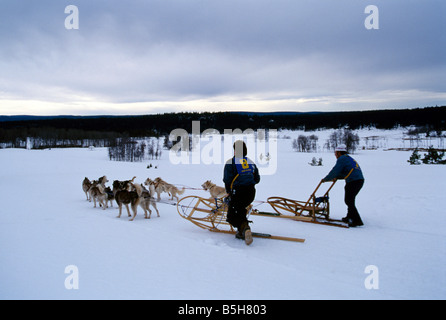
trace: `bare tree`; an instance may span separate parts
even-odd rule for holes
[[[359,144],[360,139],[358,135],[353,133],[351,130],[347,129],[340,129],[331,133],[329,138],[326,143],[326,147],[329,149],[334,150],[337,146],[341,144],[345,144],[349,153],[354,153],[356,150]]]

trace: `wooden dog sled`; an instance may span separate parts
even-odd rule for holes
[[[216,199],[207,199],[196,196],[188,196],[181,199],[177,204],[177,210],[181,217],[191,222],[199,227],[210,231],[231,234],[236,234],[236,231],[226,220],[228,205],[224,198]],[[264,233],[260,233],[252,232],[253,237],[259,238],[279,240],[298,242],[304,242],[305,239],[277,236]],[[247,208],[247,214],[253,213],[252,205]]]
[[[316,188],[307,201],[300,201],[279,197],[271,197],[267,199],[267,203],[269,203],[275,212],[273,213],[254,210],[251,214],[253,215],[277,217],[282,218],[286,218],[298,221],[348,228],[348,224],[340,220],[330,218],[330,214],[329,193],[337,181],[333,180],[326,192],[321,197],[317,197],[316,195],[319,189],[324,182],[322,180]]]
[[[324,182],[320,182],[307,201],[301,201],[289,199],[281,197],[271,197],[267,199],[267,203],[272,207],[275,212],[266,212],[255,210],[251,204],[247,209],[247,215],[283,218],[317,224],[348,228],[348,224],[340,220],[330,218],[330,212],[329,193],[336,183],[335,179],[322,196],[317,198],[316,194]],[[236,231],[226,220],[228,204],[224,198],[208,199],[197,196],[188,196],[181,199],[177,204],[177,210],[181,217],[191,222],[201,228],[214,232],[236,234]],[[304,242],[305,239],[275,236],[269,234],[252,232],[254,237],[299,242]]]

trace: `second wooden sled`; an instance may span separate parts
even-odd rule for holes
[[[269,216],[292,219],[293,220],[326,225],[348,228],[348,224],[340,220],[330,218],[330,214],[329,193],[337,181],[334,180],[322,197],[317,197],[316,194],[323,183],[323,181],[321,181],[307,201],[300,201],[279,197],[271,197],[267,199],[267,201],[276,213],[272,213],[257,211],[253,211],[251,215]]]
[[[181,199],[177,204],[177,210],[181,217],[191,222],[200,228],[208,230],[212,232],[216,232],[232,234],[236,235],[236,231],[226,220],[228,206],[223,198],[217,199],[207,199],[196,196],[188,196]],[[264,233],[259,233],[253,232],[253,237],[259,238],[279,240],[298,242],[305,242],[305,239],[277,236]],[[247,213],[252,212],[252,206],[247,207]]]

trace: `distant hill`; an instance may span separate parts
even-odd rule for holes
[[[48,116],[44,116],[22,115],[0,116],[0,122],[20,122],[25,121],[44,120],[65,119],[71,119],[73,120],[83,118],[95,118],[110,117],[114,117],[112,116],[80,116],[68,115]]]
[[[337,128],[347,126],[352,129],[367,127],[374,127],[384,129],[391,129],[397,126],[408,126],[427,127],[431,130],[446,130],[446,106],[411,109],[383,110],[340,112],[221,112],[214,113],[206,112],[199,113],[195,112],[172,113],[136,116],[72,116],[68,115],[54,116],[0,116],[0,131],[3,135],[12,130],[23,139],[23,135],[34,136],[44,129],[47,133],[51,130],[61,130],[66,134],[69,130],[79,136],[80,132],[113,133],[113,135],[137,136],[164,135],[169,134],[173,129],[181,128],[191,132],[192,121],[200,121],[201,130],[213,128],[221,132],[225,129],[234,129],[238,128],[244,130],[250,128],[255,130],[260,128],[271,129],[300,129],[309,130]]]

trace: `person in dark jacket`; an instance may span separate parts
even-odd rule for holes
[[[227,161],[224,168],[224,176],[223,180],[225,184],[225,189],[229,196],[229,201],[227,217],[227,222],[238,230],[236,237],[240,239],[244,239],[248,245],[252,243],[252,235],[247,218],[247,207],[254,201],[256,192],[255,187],[260,181],[260,175],[257,167],[247,156],[247,149],[246,144],[242,141],[236,141],[234,144],[234,157]]]
[[[346,146],[342,144],[335,149],[335,155],[337,159],[336,164],[326,177],[322,179],[323,182],[332,181],[336,179],[346,179],[345,192],[345,202],[348,208],[347,216],[342,219],[345,222],[351,227],[363,226],[363,222],[356,207],[355,203],[356,197],[363,186],[365,180],[361,169],[359,165],[347,152]]]

